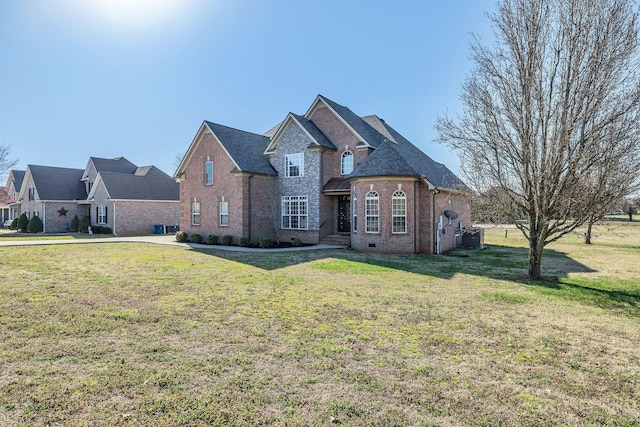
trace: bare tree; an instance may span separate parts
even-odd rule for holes
[[[10,170],[18,164],[18,159],[12,159],[10,156],[10,146],[3,144],[0,147],[0,180],[4,180]]]
[[[458,151],[467,180],[479,192],[498,187],[516,208],[508,214],[529,242],[529,279],[540,280],[543,247],[589,221],[596,205],[606,198],[628,194],[637,186],[636,173],[639,167],[640,89],[638,50],[638,14],[629,0],[501,0],[496,13],[489,16],[494,28],[496,43],[490,47],[483,46],[477,39],[472,46],[472,57],[476,65],[463,87],[461,98],[464,104],[463,114],[455,119],[444,117],[437,121],[439,139]]]
[[[630,223],[633,221],[633,215],[638,213],[640,209],[640,197],[626,197],[623,201],[622,205],[622,209],[626,215],[628,215]]]

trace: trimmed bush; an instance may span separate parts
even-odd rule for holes
[[[21,232],[27,232],[28,224],[29,224],[29,220],[26,215],[26,213],[22,213],[19,218],[18,220],[18,224],[17,229]]]
[[[69,229],[70,232],[78,232],[79,228],[80,219],[79,219],[78,215],[75,215],[70,222]]]
[[[93,235],[94,234],[101,234],[102,232],[103,227],[98,225],[91,227]]]
[[[297,247],[303,246],[302,245],[302,243],[300,239],[299,238],[295,238],[292,243],[292,246]]]
[[[186,242],[187,240],[187,233],[186,233],[182,231],[178,231],[175,236],[176,241],[179,242]]]
[[[17,230],[18,228],[18,219],[17,217],[13,219],[10,225],[10,229],[13,230]]]
[[[207,243],[211,245],[217,245],[219,240],[217,235],[209,235],[207,239]]]
[[[262,248],[272,248],[274,247],[274,243],[272,239],[267,237],[262,237],[261,239],[260,237],[259,246]]]
[[[38,233],[43,231],[43,225],[42,221],[38,216],[34,215],[29,221],[27,228],[28,233]]]
[[[87,233],[90,225],[90,219],[88,216],[84,216],[80,219],[79,224],[78,231],[82,233]]]
[[[202,243],[203,239],[202,235],[201,235],[197,233],[193,233],[191,236],[190,241],[197,244],[200,243]]]
[[[248,246],[249,244],[249,240],[247,238],[243,237],[239,239],[239,246],[244,247]]]
[[[222,244],[226,246],[228,246],[232,244],[233,240],[233,236],[229,235],[224,235],[222,238]]]
[[[102,234],[112,234],[112,229],[109,227],[103,226],[102,229]]]

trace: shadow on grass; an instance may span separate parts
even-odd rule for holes
[[[568,257],[566,253],[546,248],[543,258],[543,272],[549,277],[546,281],[534,282],[527,280],[528,258],[528,249],[493,245],[483,250],[467,251],[455,251],[448,255],[432,256],[419,254],[401,255],[362,253],[349,250],[328,250],[289,252],[259,253],[232,252],[216,250],[197,249],[198,252],[253,266],[265,270],[275,270],[305,263],[314,263],[311,267],[335,273],[362,274],[378,274],[393,273],[399,271],[445,279],[449,279],[458,274],[467,274],[520,284],[536,292],[603,308],[623,311],[631,316],[640,317],[640,282],[608,282],[600,278],[588,279],[569,278],[569,273],[590,273],[594,270]]]

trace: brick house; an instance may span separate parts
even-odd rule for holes
[[[5,199],[3,204],[0,208],[0,218],[3,223],[8,220],[12,220],[21,215],[19,202],[17,203],[20,190],[25,175],[25,171],[17,170],[10,170],[4,190]]]
[[[283,242],[299,239],[304,243],[343,242],[357,250],[396,253],[440,253],[456,246],[459,230],[470,223],[469,188],[445,166],[433,160],[377,116],[360,117],[344,106],[319,95],[304,115],[289,113],[279,125],[262,135],[243,131],[206,121],[202,124],[174,176],[180,184],[181,230],[190,233],[225,235],[248,238],[254,244],[263,236]]]
[[[28,165],[18,199],[21,211],[26,213],[29,218],[35,214],[43,220],[44,233],[68,232],[71,219],[76,215],[80,218],[88,215],[92,226],[110,227],[116,235],[153,233],[155,224],[175,225],[179,216],[179,187],[172,178],[154,166],[138,167],[124,158],[106,159],[91,157],[85,169],[77,169]]]

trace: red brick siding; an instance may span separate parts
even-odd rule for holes
[[[357,231],[351,233],[351,244],[354,250],[389,253],[415,253],[418,248],[414,246],[417,231],[414,225],[415,214],[414,207],[416,181],[412,179],[389,178],[384,180],[374,179],[363,179],[352,182],[353,191],[357,196],[358,226]],[[405,192],[407,199],[407,232],[400,234],[392,234],[392,217],[391,210],[393,193],[397,190],[400,183],[401,190]],[[365,215],[366,195],[372,187],[379,195],[379,233],[367,233]],[[376,247],[369,247],[372,243]]]

